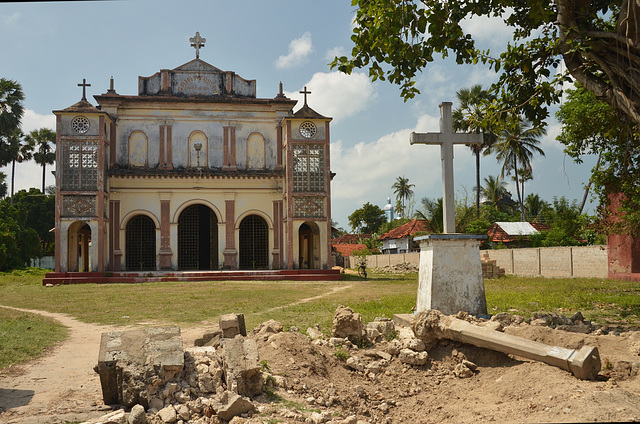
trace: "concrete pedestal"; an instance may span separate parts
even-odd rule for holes
[[[465,311],[473,315],[480,315],[487,314],[487,309],[479,248],[480,242],[487,236],[481,235],[453,234],[435,234],[416,238],[420,245],[419,282],[417,300],[417,312],[434,309],[448,315],[456,314],[460,311]]]

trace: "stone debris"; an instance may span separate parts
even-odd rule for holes
[[[469,353],[468,347],[458,341],[446,340],[426,340],[410,328],[401,326],[386,318],[377,318],[363,327],[360,315],[341,305],[335,312],[331,338],[325,336],[317,325],[306,330],[306,335],[296,332],[284,332],[281,323],[271,320],[257,326],[248,338],[241,335],[239,314],[231,314],[220,323],[239,332],[232,338],[225,338],[221,328],[210,328],[194,343],[200,345],[182,349],[182,367],[178,372],[175,366],[155,358],[175,358],[171,346],[180,345],[170,335],[179,336],[179,329],[151,330],[137,352],[114,351],[132,337],[125,334],[103,336],[104,345],[110,349],[111,357],[101,352],[101,360],[109,358],[116,362],[107,364],[122,373],[122,380],[137,388],[139,402],[128,408],[112,412],[87,424],[262,424],[266,422],[295,422],[333,424],[391,423],[394,410],[403,400],[417,395],[428,388],[415,382],[415,376],[422,374],[428,379],[431,391],[448,379],[472,379],[483,372],[474,361],[468,360],[463,351]],[[593,327],[579,312],[568,318],[555,314],[538,314],[530,320],[507,313],[497,314],[489,319],[476,318],[460,312],[455,317],[484,329],[502,330],[510,326],[545,325],[561,329],[577,325]],[[354,375],[352,386],[341,391],[328,378],[332,367]],[[640,368],[640,361],[618,361],[610,371],[621,375],[636,376]],[[258,349],[272,349],[271,358],[280,357],[277,374],[265,361],[259,362]],[[395,397],[383,396],[376,387],[391,379],[398,383]],[[152,366],[146,368],[133,366],[133,356],[140,353]],[[640,355],[640,331],[632,337],[631,354]],[[286,405],[281,401],[291,395],[307,407]],[[128,396],[119,395],[118,399],[137,397],[132,394]],[[363,342],[373,344],[364,349]],[[167,347],[171,355],[161,352]]]
[[[347,338],[353,343],[357,344],[361,342],[363,338],[363,326],[361,317],[359,313],[355,313],[351,308],[339,305],[335,312],[333,319],[332,336],[338,338]]]
[[[219,316],[219,326],[222,333],[222,338],[232,338],[238,335],[245,336],[247,335],[244,316],[243,314],[227,314]]]
[[[419,270],[417,266],[406,262],[402,262],[404,263],[400,263],[393,265],[388,265],[380,267],[375,268],[374,271],[375,273],[398,274],[414,273],[418,273]]]

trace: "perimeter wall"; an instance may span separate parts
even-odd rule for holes
[[[608,278],[608,250],[606,245],[598,245],[596,246],[584,246],[533,248],[504,249],[494,250],[481,250],[481,262],[496,261],[496,265],[504,270],[506,274],[525,276],[564,277],[581,277]],[[367,268],[380,268],[386,266],[391,266],[405,262],[419,267],[419,252],[400,254],[376,255],[367,256]],[[357,257],[350,256],[345,258],[345,268],[353,268],[357,267]]]

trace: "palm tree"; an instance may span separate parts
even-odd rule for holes
[[[453,111],[452,117],[454,130],[467,132],[480,133],[483,129],[483,121],[485,114],[484,109],[484,105],[493,100],[494,96],[490,94],[487,90],[483,90],[481,85],[475,85],[468,89],[461,89],[456,94],[460,106]],[[496,139],[495,135],[490,131],[484,129],[482,144],[471,144],[469,147],[474,155],[476,160],[476,213],[479,217],[481,189],[480,182],[480,154],[494,143]]]
[[[15,183],[15,166],[16,162],[21,163],[32,159],[33,153],[33,146],[25,140],[24,135],[20,129],[18,129],[13,131],[9,137],[7,137],[7,142],[8,156],[12,163],[11,187],[10,191],[11,197],[10,203],[12,206],[13,202]]]
[[[497,210],[505,213],[510,206],[504,201],[511,196],[506,187],[506,183],[500,177],[490,176],[484,178],[484,186],[480,187],[481,192],[485,199],[485,203],[492,206]]]
[[[413,191],[411,188],[415,186],[414,184],[409,184],[409,179],[403,176],[404,177],[397,177],[396,182],[391,186],[394,190],[394,194],[396,194],[396,198],[402,205],[402,213],[404,217],[405,205],[405,201],[413,196]]]
[[[25,138],[30,145],[34,147],[36,151],[33,155],[35,162],[42,166],[43,170],[42,179],[42,193],[45,193],[45,186],[46,166],[47,164],[51,165],[55,162],[56,156],[54,148],[56,140],[56,133],[47,128],[42,128],[40,129],[31,131]]]
[[[530,219],[540,220],[541,217],[545,209],[549,207],[548,203],[543,200],[536,194],[529,194],[526,198],[525,202],[525,206],[526,212]]]
[[[508,121],[503,129],[499,134],[497,143],[493,145],[491,149],[497,151],[496,158],[498,161],[503,163],[500,177],[504,178],[504,175],[509,175],[513,172],[521,215],[521,222],[526,221],[526,217],[523,199],[520,188],[520,178],[518,172],[519,167],[526,169],[531,168],[531,161],[534,153],[538,153],[542,156],[545,156],[544,152],[538,145],[540,142],[539,138],[546,135],[546,130],[541,127],[530,127],[530,123],[522,120],[519,116]]]
[[[22,103],[24,99],[24,95],[20,84],[15,81],[2,78],[0,78],[0,136],[7,136],[14,130],[20,127],[21,121],[24,111]]]
[[[422,208],[416,212],[415,216],[417,219],[428,220],[431,231],[435,233],[442,233],[444,228],[443,223],[443,202],[441,197],[436,200],[433,200],[425,197],[421,199]]]

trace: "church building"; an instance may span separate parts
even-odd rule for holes
[[[256,80],[247,80],[230,71],[223,71],[198,58],[205,40],[197,34],[190,40],[196,51],[196,59],[173,69],[163,69],[149,77],[138,77],[138,95],[122,95],[116,92],[112,81],[106,93],[94,96],[97,106],[86,100],[86,81],[82,82],[83,97],[77,104],[54,112],[57,120],[55,267],[57,272],[89,271],[93,272],[244,269],[325,269],[331,267],[330,140],[330,118],[320,115],[307,105],[308,90],[304,89],[304,105],[293,113],[297,101],[287,98],[280,87],[274,98],[256,98]]]

